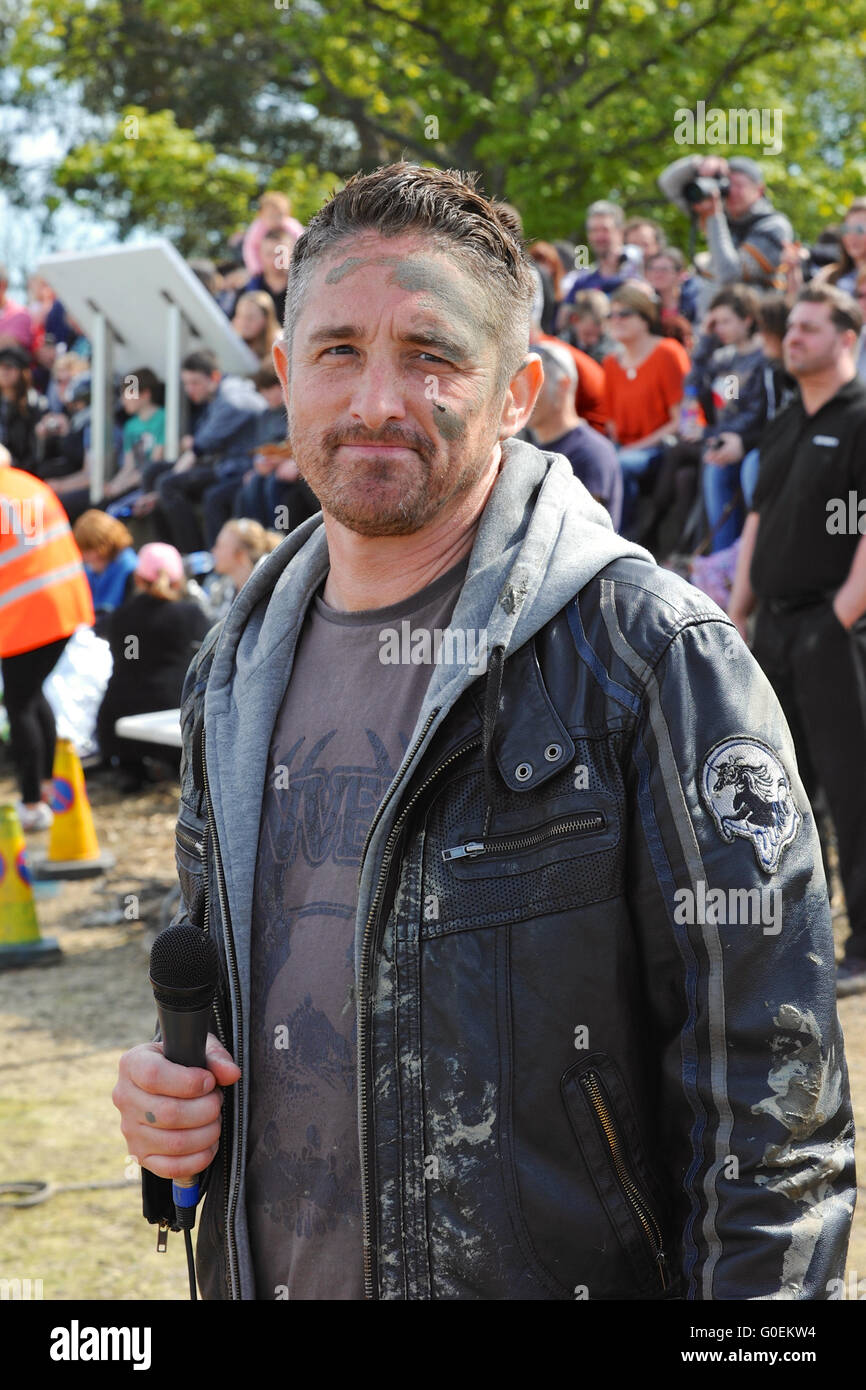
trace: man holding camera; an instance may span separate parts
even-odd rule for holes
[[[765,195],[762,170],[756,161],[742,155],[726,160],[718,156],[691,155],[677,160],[663,171],[658,180],[662,192],[681,209],[696,219],[708,242],[709,253],[700,253],[695,262],[699,278],[699,314],[705,313],[712,298],[724,285],[733,282],[745,283],[757,288],[774,288],[785,246],[793,240],[792,226],[786,216],[775,209]]]

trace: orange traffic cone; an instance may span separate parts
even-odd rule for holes
[[[47,855],[41,852],[31,856],[33,876],[36,880],[55,879],[71,879],[96,876],[113,867],[115,861],[112,855],[100,852],[80,761],[71,740],[57,738],[53,772],[54,789],[51,804],[54,815]]]
[[[56,939],[41,937],[36,915],[24,837],[14,806],[0,804],[0,970],[43,963],[55,963],[61,959],[62,954]]]

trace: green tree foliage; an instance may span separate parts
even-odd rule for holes
[[[71,149],[56,174],[64,195],[112,208],[121,226],[170,226],[187,247],[205,247],[235,227],[252,193],[282,181],[305,218],[333,185],[358,169],[399,157],[479,171],[483,188],[520,206],[529,236],[580,237],[582,212],[593,197],[615,196],[632,210],[659,217],[677,241],[685,237],[685,219],[661,199],[655,180],[661,167],[693,148],[674,142],[678,108],[767,108],[783,114],[781,153],[765,158],[760,148],[738,147],[762,160],[771,193],[805,240],[840,215],[849,197],[864,192],[863,76],[866,53],[866,0],[835,7],[818,0],[570,0],[519,4],[504,0],[338,0],[108,0],[31,0],[25,15],[5,25],[6,70],[19,76],[18,100],[38,111],[49,110],[53,90],[72,87],[102,132]],[[136,143],[125,138],[122,121],[137,113],[142,133]],[[735,152],[719,144],[706,153]]]

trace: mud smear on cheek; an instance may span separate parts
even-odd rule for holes
[[[466,432],[466,420],[441,403],[434,402],[436,413],[433,419],[442,437],[448,441],[452,442],[465,436]]]

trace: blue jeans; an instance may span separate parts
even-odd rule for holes
[[[634,522],[641,478],[652,470],[663,454],[663,449],[660,445],[643,448],[620,447],[617,451],[623,477],[623,502],[620,534],[626,535],[628,527]]]
[[[747,509],[751,509],[751,504],[757,482],[760,461],[759,450],[756,448],[749,451],[745,456],[740,465],[740,481]]]
[[[719,526],[719,521],[727,505],[732,502],[739,486],[740,464],[713,466],[704,460],[703,469],[703,494],[707,518],[712,536],[710,553],[715,553],[734,543],[742,528],[743,516],[741,503],[732,507],[723,523]]]
[[[740,501],[732,508],[724,522],[713,535],[710,554],[721,551],[735,542],[741,533],[745,517],[744,512],[750,505],[757,480],[759,461],[759,454],[756,448],[747,453],[740,463],[717,467],[704,462],[703,469],[703,493],[708,522],[711,530],[716,526],[725,508],[736,494],[738,484],[742,490],[745,506]]]

